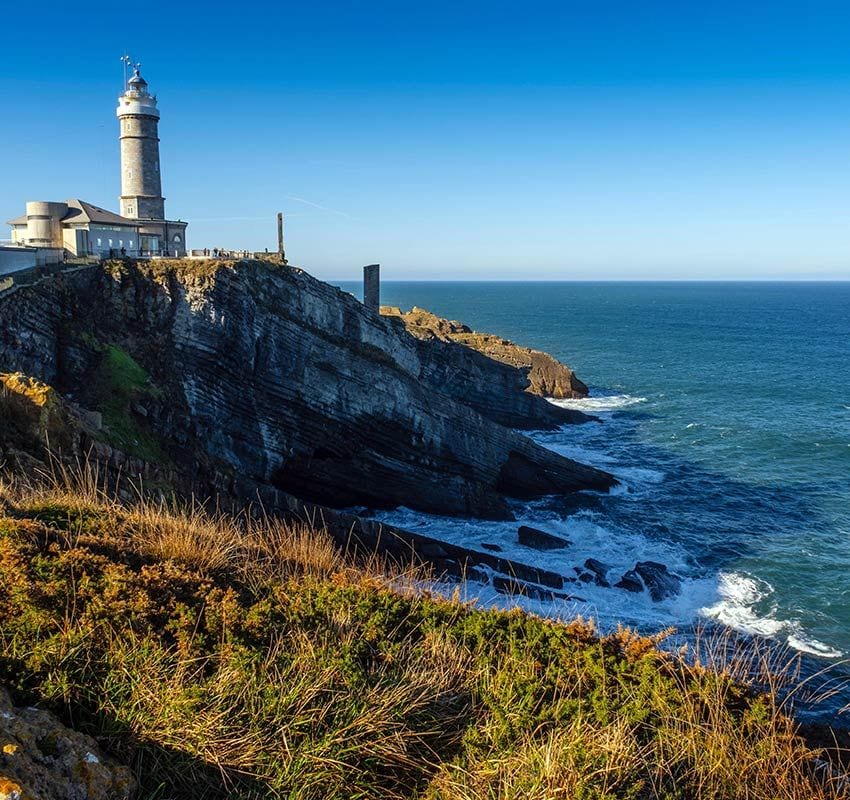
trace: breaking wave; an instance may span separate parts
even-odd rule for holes
[[[648,398],[624,394],[595,396],[578,399],[557,399],[549,398],[549,402],[560,407],[577,410],[592,412],[610,412],[615,411],[646,402]]]
[[[844,654],[808,635],[797,620],[777,618],[775,605],[769,601],[775,590],[768,582],[746,573],[721,571],[718,575],[717,592],[719,599],[711,605],[700,609],[701,615],[715,620],[733,629],[744,633],[786,641],[789,646],[801,652],[825,658],[840,658]]]

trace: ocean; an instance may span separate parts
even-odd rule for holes
[[[531,434],[541,445],[612,472],[622,483],[613,493],[513,504],[518,523],[441,518],[401,509],[381,515],[386,521],[464,545],[499,544],[511,558],[569,574],[589,556],[610,565],[614,579],[642,559],[662,562],[684,579],[680,594],[660,602],[621,590],[581,584],[581,602],[543,604],[520,600],[534,611],[556,617],[592,616],[604,631],[622,623],[647,633],[670,627],[688,631],[706,621],[774,641],[828,664],[850,658],[850,283],[498,282],[385,282],[381,302],[407,309],[415,305],[527,346],[547,351],[573,368],[592,391],[588,399],[563,403],[599,416],[600,422]],[[525,523],[560,534],[573,543],[568,549],[541,553],[517,544],[516,525]],[[466,593],[487,602],[506,602],[471,584]],[[358,295],[358,284],[342,283],[341,287]]]

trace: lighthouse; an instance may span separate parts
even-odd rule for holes
[[[161,220],[165,218],[161,184],[158,127],[160,117],[156,97],[150,94],[147,82],[141,76],[137,65],[119,100],[116,112],[120,128],[121,179],[120,214],[127,218]]]
[[[130,58],[124,55],[125,73],[124,91],[119,97],[116,112],[119,123],[121,171],[120,215],[125,218],[139,221],[139,252],[143,255],[164,255],[181,256],[186,254],[185,232],[187,223],[180,221],[168,221],[165,216],[165,199],[162,194],[159,145],[159,128],[160,115],[156,96],[151,94],[146,80],[140,75],[140,64],[133,64],[133,75],[126,81],[126,69],[130,64]]]

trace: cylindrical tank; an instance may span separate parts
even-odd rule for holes
[[[60,202],[36,201],[28,201],[26,205],[27,229],[27,243],[32,246],[43,247],[63,247],[63,242],[61,222],[68,210],[67,204]]]

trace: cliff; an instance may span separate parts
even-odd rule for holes
[[[255,261],[221,263],[175,261],[146,264],[119,262],[60,276],[21,290],[0,302],[0,371],[19,372],[49,384],[83,411],[96,437],[140,458],[173,466],[194,479],[219,481],[227,474],[335,507],[359,504],[381,507],[404,505],[431,512],[509,519],[506,497],[526,498],[585,489],[605,490],[615,483],[611,475],[548,452],[509,427],[552,427],[574,418],[526,391],[522,371],[452,342],[427,347],[396,321],[370,312],[352,297],[296,269]]]
[[[482,354],[488,358],[513,367],[518,378],[525,380],[524,390],[534,395],[559,399],[579,399],[587,396],[588,388],[574,373],[570,368],[546,353],[518,345],[499,336],[476,332],[462,323],[441,318],[423,309],[415,307],[409,312],[403,313],[396,307],[384,306],[381,310],[382,314],[401,319],[409,332],[425,342],[454,342]],[[576,415],[570,421],[583,421],[581,415]]]

